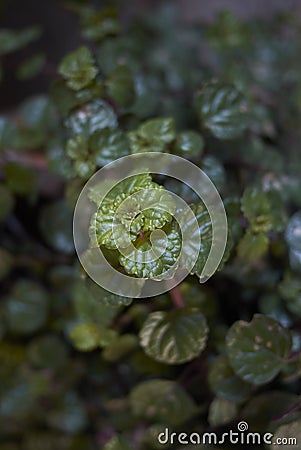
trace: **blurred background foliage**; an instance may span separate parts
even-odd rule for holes
[[[243,21],[229,11],[222,11],[213,22],[184,24],[173,2],[157,2],[157,8],[135,9],[120,1],[99,3],[76,0],[58,4],[78,30],[72,39],[58,30],[58,40],[46,43],[34,10],[27,26],[0,29],[1,100],[0,133],[0,271],[1,289],[0,316],[0,450],[116,450],[161,448],[156,437],[167,426],[174,430],[203,432],[214,429],[220,434],[241,419],[246,420],[253,431],[284,433],[289,425],[300,440],[301,310],[301,160],[300,156],[301,112],[301,23],[298,15],[284,12],[261,19]],[[173,292],[148,300],[123,299],[107,293],[85,278],[75,256],[72,234],[72,212],[78,195],[87,178],[101,167],[121,156],[151,150],[173,153],[192,160],[210,176],[224,200],[229,222],[229,243],[226,262],[218,273],[204,286],[192,275]],[[188,201],[196,201],[190,190],[169,180],[160,181]],[[58,49],[49,56],[49,49],[57,45]],[[4,1],[0,8],[5,23]],[[162,328],[170,333],[162,339]],[[188,323],[187,331],[183,333],[183,323]],[[204,246],[202,256],[209,250]]]

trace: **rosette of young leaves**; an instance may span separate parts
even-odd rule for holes
[[[204,86],[199,92],[196,97],[196,110],[202,126],[210,130],[213,136],[219,139],[235,139],[241,136],[248,124],[248,106],[245,97],[233,86],[220,83],[213,83]]]
[[[290,331],[282,326],[279,322],[267,316],[256,314],[250,323],[241,320],[234,323],[227,333],[226,340],[226,347],[229,360],[231,366],[237,375],[245,381],[257,385],[265,384],[274,379],[286,363],[286,361],[292,349],[292,339]]]
[[[143,236],[135,241],[133,246],[130,246],[129,249],[125,249],[119,259],[120,263],[129,274],[138,276],[140,278],[150,278],[160,280],[163,275],[171,279],[177,266],[177,262],[181,251],[181,233],[176,220],[171,223],[164,226],[160,234],[155,231],[151,234],[147,233]]]
[[[101,186],[97,186],[90,192],[90,198],[99,206],[98,210],[92,218],[90,229],[90,234],[92,242],[96,240],[97,245],[103,245],[109,249],[117,249],[117,242],[124,248],[128,246],[130,242],[136,240],[140,232],[144,233],[163,227],[166,223],[171,221],[174,208],[174,204],[172,198],[163,187],[152,181],[151,177],[147,172],[143,174],[132,176],[120,182],[109,191],[105,198],[98,194],[97,188],[101,191]]]
[[[131,153],[152,152],[163,152],[169,143],[170,143],[175,139],[176,135],[174,126],[174,122],[173,118],[166,117],[168,118],[162,118],[152,119],[145,122],[136,130],[128,133],[130,143]]]

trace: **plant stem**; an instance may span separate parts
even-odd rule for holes
[[[182,293],[179,286],[176,286],[172,288],[171,287],[170,292],[171,297],[174,307],[177,309],[185,307],[185,305]]]

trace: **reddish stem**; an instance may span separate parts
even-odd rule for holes
[[[174,286],[170,291],[171,298],[174,306],[177,309],[185,307],[185,305],[182,293],[179,286]]]

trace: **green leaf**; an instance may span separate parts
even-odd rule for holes
[[[70,328],[69,333],[69,337],[73,344],[76,349],[82,352],[89,352],[101,347],[105,347],[110,345],[114,341],[117,339],[118,335],[115,330],[103,327],[104,326],[95,325],[95,323],[91,321],[92,322],[85,322],[76,324]]]
[[[226,181],[226,173],[224,168],[222,164],[218,159],[211,155],[207,155],[203,158],[201,168],[210,179],[218,190],[220,191],[224,189]]]
[[[137,337],[133,334],[124,334],[119,336],[112,340],[108,344],[103,351],[102,355],[105,360],[111,362],[116,362],[127,356],[130,353],[137,349],[138,345],[138,341]]]
[[[212,427],[216,427],[227,424],[231,421],[236,417],[238,412],[237,409],[237,405],[231,401],[219,398],[215,398],[211,403],[209,409],[208,419],[209,423]]]
[[[185,267],[191,267],[191,256],[198,252],[198,257],[196,262],[190,273],[199,277],[201,277],[203,269],[208,258],[212,243],[212,224],[210,216],[205,207],[201,204],[196,205],[191,203],[190,209],[194,214],[199,226],[200,245],[198,245],[199,240],[197,235],[197,231],[194,225],[194,221],[187,220],[185,211],[181,220],[181,226],[182,232],[186,235],[190,235],[191,237],[190,241],[186,242],[183,250],[181,264]]]
[[[139,418],[143,418],[152,422],[163,423],[172,426],[177,426],[185,423],[197,413],[197,407],[193,399],[184,391],[180,385],[173,381],[157,379],[145,381],[132,388],[129,398],[130,406],[134,415]]]
[[[174,151],[181,156],[188,158],[196,158],[201,156],[203,151],[204,145],[204,140],[202,136],[198,133],[192,130],[184,131],[177,135],[177,138],[174,145]]]
[[[213,362],[210,368],[208,376],[208,380],[211,388],[217,397],[227,400],[230,402],[236,403],[240,403],[246,400],[250,395],[252,391],[252,384],[247,383],[237,376],[229,364],[227,356],[220,356]]]
[[[13,210],[14,206],[14,198],[10,191],[4,184],[0,184],[0,222],[4,222],[9,215],[10,215]]]
[[[259,216],[268,214],[270,211],[270,203],[267,194],[261,190],[257,188],[247,188],[244,192],[242,199],[242,211],[246,218],[250,221]]]
[[[248,124],[248,107],[244,96],[234,87],[230,85],[226,85],[219,83],[212,83],[203,87],[196,97],[196,107],[198,116],[202,125],[210,130],[213,136],[219,139],[237,139],[244,131]]]
[[[35,367],[43,369],[47,368],[52,369],[59,369],[66,364],[68,357],[68,351],[65,342],[61,340],[58,336],[49,334],[37,338],[31,342],[28,348],[28,352],[29,358],[31,362]]]
[[[99,12],[92,7],[87,7],[82,18],[82,33],[85,38],[91,40],[99,42],[108,37],[118,34],[120,27],[117,15],[115,8],[106,8]]]
[[[124,248],[128,247],[131,241],[135,241],[138,237],[140,231],[147,232],[164,226],[166,222],[171,220],[174,209],[174,203],[170,194],[161,186],[153,182],[148,172],[143,174],[129,177],[114,186],[114,180],[111,182],[113,187],[103,199],[102,191],[109,187],[106,183],[95,186],[90,193],[90,197],[99,207],[97,213],[91,218],[90,235],[93,245],[103,245],[110,249],[115,249],[119,246]],[[148,240],[141,239],[141,244],[148,243]],[[170,236],[175,239],[174,235]]]
[[[69,114],[72,109],[81,104],[81,100],[76,97],[76,92],[69,88],[68,87],[66,81],[62,79],[58,79],[53,82],[50,86],[50,95],[51,99],[57,110],[64,118]]]
[[[36,187],[36,176],[34,171],[30,168],[15,162],[9,162],[4,165],[4,172],[6,177],[6,181],[7,185],[11,191],[18,195],[25,196],[31,194],[35,191]]]
[[[162,229],[162,235],[157,233],[159,230],[152,232],[152,241],[143,237],[137,239],[133,246],[123,249],[123,254],[119,259],[120,263],[128,274],[135,275],[141,278],[150,278],[156,280],[160,280],[163,275],[172,278],[181,250],[181,234],[177,223],[174,221],[170,224],[165,225]],[[169,271],[168,275],[165,273]]]
[[[149,315],[139,333],[140,343],[147,355],[162,363],[169,364],[181,364],[191,360],[196,357],[204,350],[207,340],[208,328],[205,317],[197,309],[188,307],[169,312],[159,311],[154,312]]]
[[[133,449],[130,445],[124,438],[117,436],[115,436],[108,441],[104,447],[103,450],[133,450]]]
[[[68,156],[72,159],[76,160],[78,159],[87,157],[89,149],[88,150],[88,145],[87,141],[84,136],[80,135],[77,135],[67,141],[66,148],[66,152]]]
[[[107,79],[106,83],[108,94],[117,104],[123,107],[128,107],[133,103],[135,96],[135,90],[132,72],[127,66],[121,65],[113,70]]]
[[[155,119],[152,119],[145,122],[135,131],[132,131],[128,133],[129,140],[132,153],[149,152],[159,152],[164,151],[166,145],[173,141],[175,138],[174,120],[171,118],[159,118]]]
[[[44,290],[37,284],[33,282],[25,280],[19,280],[14,286],[6,301],[5,310],[6,321],[10,332],[19,335],[25,335],[30,334],[41,328],[45,323],[47,319],[49,306],[49,300]]]
[[[279,285],[279,291],[281,298],[285,300],[285,304],[289,311],[297,317],[301,317],[301,282],[300,277],[290,272],[286,272],[283,280]]]
[[[4,29],[0,30],[0,55],[8,54],[26,46],[33,41],[37,40],[40,36],[42,32],[41,28],[37,26],[29,27],[22,30],[14,30]]]
[[[258,385],[265,384],[269,382],[275,378],[281,369],[286,363],[286,359],[291,351],[292,347],[292,340],[290,331],[282,326],[275,320],[257,313],[249,323],[241,320],[235,323],[229,330],[226,337],[226,348],[230,363],[236,374],[245,381]]]
[[[77,282],[72,290],[72,296],[76,313],[81,320],[92,323],[98,326],[109,326],[119,310],[118,306],[129,304],[131,299],[120,297],[108,292],[89,279],[84,281],[82,279]]]
[[[76,91],[80,90],[88,85],[94,80],[96,76],[98,71],[95,66],[92,54],[90,50],[86,47],[80,47],[80,48],[71,53],[64,57],[64,58],[60,64],[58,70],[60,74],[67,80],[67,86]]]
[[[75,173],[73,168],[72,163],[66,154],[65,150],[62,144],[58,142],[51,142],[49,147],[47,150],[47,156],[49,168],[50,172],[57,174],[63,177],[67,180],[74,177]]]
[[[66,127],[70,130],[72,134],[78,135],[82,135],[87,138],[94,133],[98,131],[103,129],[108,128],[112,129],[117,127],[117,119],[115,114],[112,108],[109,104],[102,100],[94,100],[72,113],[66,122]]]
[[[104,166],[117,159],[129,154],[129,144],[126,135],[119,130],[113,130],[109,128],[106,128],[97,132],[96,132],[90,136],[89,143],[91,150],[95,156],[95,161],[97,166],[100,167]]]
[[[23,81],[31,79],[39,75],[42,70],[46,60],[44,53],[36,53],[36,54],[32,56],[28,59],[24,61],[18,66],[16,75],[18,79]]]
[[[269,238],[264,233],[254,234],[249,229],[240,241],[239,241],[237,249],[237,253],[240,259],[247,261],[253,261],[260,258],[268,251],[269,243]]]
[[[49,245],[58,251],[68,254],[72,254],[74,251],[74,247],[72,229],[72,213],[65,202],[66,201],[61,200],[44,207],[40,217],[40,228],[44,238]]]

